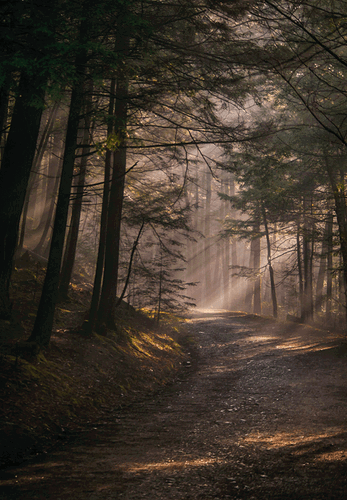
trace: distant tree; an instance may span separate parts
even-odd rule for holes
[[[341,151],[347,147],[345,113],[347,104],[344,83],[347,66],[345,43],[346,31],[345,20],[347,12],[345,2],[326,2],[319,0],[304,4],[296,0],[285,2],[277,0],[267,0],[263,2],[255,3],[251,10],[252,14],[262,28],[264,39],[270,34],[269,41],[260,56],[262,67],[269,69],[286,84],[286,101],[294,113],[301,111],[303,127],[311,138],[315,135],[314,143],[320,142],[320,147],[315,148],[323,155],[322,148],[324,142],[329,155],[335,158],[342,157]],[[325,164],[320,162],[321,171],[327,176],[329,185],[328,192],[334,194],[334,201],[340,237],[340,245],[343,264],[344,287],[347,294],[347,266],[346,227],[344,221],[347,215],[345,203],[344,181],[340,183],[346,171],[340,162],[329,161]],[[279,80],[275,85],[281,88]]]
[[[59,102],[58,102],[49,108],[47,121],[41,127],[40,136],[41,136],[38,142],[32,166],[32,169],[27,188],[22,214],[22,219],[16,252],[18,256],[22,253],[29,215],[30,200],[32,199],[33,210],[42,201],[37,194],[40,177],[42,177],[46,181],[47,193],[51,184],[54,173],[52,177],[48,174],[44,174],[42,166],[44,156],[47,152],[49,140],[53,130],[58,110]],[[45,224],[44,222],[45,218],[42,216],[39,226],[35,229],[35,233],[41,231]]]
[[[42,231],[39,239],[33,250],[37,254],[47,258],[49,251],[50,234],[52,223],[54,218],[54,214],[56,198],[59,187],[61,168],[61,163],[63,147],[63,132],[62,125],[64,121],[63,114],[60,109],[60,116],[57,118],[51,138],[48,153],[48,167],[46,193],[44,207],[38,229]],[[23,212],[23,226],[24,224],[24,210]],[[24,230],[23,241],[25,236],[25,232]],[[21,234],[23,230],[21,227]]]
[[[75,261],[80,222],[87,170],[88,158],[90,148],[92,129],[91,131],[92,95],[92,83],[89,81],[89,88],[85,88],[84,111],[82,142],[83,146],[79,168],[79,173],[73,196],[70,225],[64,255],[60,276],[59,293],[60,299],[66,300],[68,296],[68,292]]]

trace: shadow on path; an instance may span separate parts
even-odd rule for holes
[[[306,499],[319,500],[347,498],[347,476],[346,472],[347,444],[346,418],[347,412],[346,361],[341,340],[337,336],[299,325],[281,324],[246,314],[211,311],[195,314],[191,321],[190,328],[195,337],[197,354],[184,366],[184,371],[174,384],[153,397],[137,403],[127,410],[115,412],[111,420],[87,433],[81,434],[77,440],[48,455],[2,472],[0,499],[104,500],[119,499],[192,499]]]

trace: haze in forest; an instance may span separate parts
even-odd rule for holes
[[[345,43],[347,10],[346,2],[253,0],[240,2],[206,1],[81,1],[52,4],[43,0],[1,6],[3,55],[0,64],[0,125],[1,133],[0,208],[1,241],[0,256],[0,318],[12,321],[11,272],[23,256],[48,265],[31,341],[49,345],[56,304],[69,295],[73,273],[82,275],[93,295],[83,327],[89,332],[116,328],[116,310],[122,302],[153,311],[159,322],[161,311],[181,312],[194,307],[239,310],[308,322],[346,327],[347,251],[345,76],[347,63]]]

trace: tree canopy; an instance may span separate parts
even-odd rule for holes
[[[30,340],[48,346],[57,302],[67,296],[74,265],[84,264],[90,271],[93,293],[85,330],[116,328],[116,311],[120,297],[159,310],[179,303],[191,304],[190,291],[198,302],[208,304],[211,286],[222,290],[224,307],[231,307],[232,280],[248,278],[252,283],[251,302],[258,312],[270,289],[273,311],[291,310],[304,319],[313,319],[315,303],[331,308],[330,280],[335,276],[340,314],[346,303],[341,298],[347,289],[347,209],[345,199],[346,95],[344,85],[347,61],[345,52],[346,6],[344,2],[261,0],[238,1],[104,0],[59,1],[53,5],[44,0],[14,2],[1,6],[0,115],[1,145],[0,194],[0,318],[11,319],[11,275],[15,258],[26,248],[48,259],[42,297]],[[299,309],[290,298],[291,294],[302,298]]]

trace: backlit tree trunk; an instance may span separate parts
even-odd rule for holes
[[[210,215],[211,207],[211,175],[208,170],[205,174],[205,188],[206,192],[205,207],[204,234],[205,238],[204,239],[204,306],[206,307],[210,305],[211,291],[212,293],[211,286],[211,240],[210,236],[211,230],[211,213]]]
[[[79,175],[78,179],[77,188],[74,194],[71,217],[71,223],[67,240],[60,279],[59,292],[60,299],[65,300],[67,297],[75,260],[77,244],[78,239],[83,198],[87,168],[89,148],[91,131],[91,118],[92,104],[91,100],[92,84],[88,89],[88,96],[85,108],[84,127],[82,141],[83,144]]]
[[[333,216],[331,213],[328,220],[327,243],[327,277],[326,300],[326,320],[327,324],[330,324],[331,318],[332,296],[332,278],[333,256]]]
[[[315,305],[315,312],[321,312],[323,303],[325,299],[323,291],[324,285],[324,280],[328,273],[327,266],[327,257],[329,249],[328,242],[330,226],[330,221],[331,217],[330,212],[326,221],[322,240],[320,260],[316,286]]]
[[[261,241],[260,237],[257,237],[252,240],[253,260],[253,268],[257,275],[254,284],[253,310],[254,314],[261,314],[262,310],[261,297],[261,277],[260,273],[261,253]],[[259,224],[256,224],[254,230],[259,233],[260,229]]]
[[[298,274],[299,294],[299,298],[300,316],[301,320],[304,320],[304,302],[303,298],[304,294],[303,277],[302,264],[302,257],[301,244],[300,237],[301,239],[300,223],[300,219],[297,223],[296,242],[296,250],[297,258]]]
[[[335,211],[337,219],[339,231],[339,236],[342,259],[344,292],[346,295],[347,287],[347,213],[346,196],[344,184],[344,173],[338,177],[332,166],[328,157],[326,157],[326,167],[335,202]],[[345,308],[346,317],[347,315],[347,308]]]
[[[111,171],[111,150],[107,149],[105,157],[105,165],[104,178],[103,195],[101,215],[100,226],[100,230],[98,250],[92,298],[88,316],[88,320],[85,325],[86,332],[90,334],[93,330],[96,323],[102,282],[104,267],[107,228],[108,211],[110,187]],[[116,84],[116,79],[112,78],[110,86],[110,96],[108,114],[107,138],[109,138],[113,132],[114,124],[114,99]]]
[[[114,132],[117,144],[115,151],[113,153],[113,166],[112,179],[109,198],[104,274],[98,313],[98,321],[99,325],[104,324],[110,328],[115,328],[115,320],[114,316],[117,299],[118,268],[119,264],[121,222],[124,192],[125,177],[126,171],[126,142],[127,120],[128,80],[122,62],[118,67],[117,76],[115,110],[115,123]],[[129,49],[129,37],[119,29],[116,46],[125,57]]]
[[[48,257],[49,250],[50,234],[54,213],[56,198],[59,187],[59,183],[61,172],[61,155],[63,144],[62,131],[54,131],[53,138],[52,150],[49,158],[48,175],[47,191],[46,193],[45,208],[42,218],[44,224],[39,242],[34,249],[34,252],[44,257]]]
[[[273,308],[273,318],[277,318],[278,314],[278,310],[276,290],[274,275],[272,264],[272,257],[270,237],[267,218],[266,210],[263,205],[262,209],[264,228],[265,226],[265,233],[267,245],[267,258],[269,271],[271,291],[272,304]]]
[[[22,214],[22,220],[19,239],[16,251],[16,255],[20,255],[22,251],[26,232],[29,212],[30,200],[33,199],[32,208],[31,206],[32,212],[35,212],[35,206],[39,200],[43,199],[37,195],[39,182],[39,175],[44,154],[47,149],[49,139],[57,114],[59,103],[55,103],[53,107],[43,128],[42,134],[36,149],[32,170],[27,189],[24,206]],[[44,230],[45,211],[44,209],[39,226],[35,229],[35,233]],[[29,226],[30,230],[34,228],[32,222]],[[49,185],[49,181],[46,180],[47,186]],[[31,219],[34,220],[34,214]]]
[[[61,178],[57,203],[48,264],[37,315],[32,333],[29,340],[44,346],[48,345],[51,337],[55,308],[58,297],[59,278],[67,223],[70,196],[72,184],[77,143],[78,131],[84,91],[84,82],[87,58],[86,50],[83,48],[76,59],[76,69],[79,77],[72,91],[66,136]],[[81,25],[81,37],[84,41],[88,31],[84,20]]]

